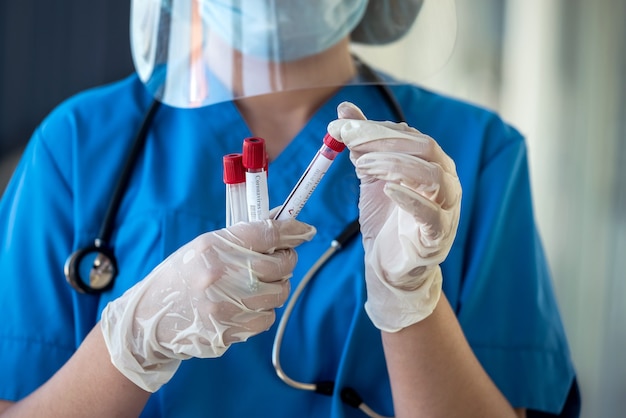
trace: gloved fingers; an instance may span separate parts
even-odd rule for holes
[[[450,223],[451,216],[448,212],[426,198],[410,189],[394,183],[387,183],[384,188],[384,193],[402,209],[413,217],[419,225],[420,234],[419,239],[422,246],[426,249],[438,248],[443,240],[448,236],[453,227]],[[430,251],[419,255],[425,258],[432,255]]]
[[[113,363],[123,374],[146,390],[154,391],[171,378],[182,359],[190,357],[219,357],[234,342],[242,341],[269,328],[275,319],[274,309],[284,303],[289,294],[290,284],[286,278],[290,276],[296,262],[294,247],[312,238],[316,230],[307,224],[292,219],[284,221],[243,222],[228,228],[200,235],[174,252],[141,281],[126,291],[124,295],[109,303],[102,313],[102,329]]]
[[[256,300],[257,307],[249,307],[244,303],[233,303],[229,301],[225,301],[214,304],[210,311],[201,313],[204,322],[207,318],[213,324],[205,328],[223,331],[225,327],[232,327],[248,331],[254,334],[267,330],[272,324],[274,320],[274,309],[280,305],[273,303],[262,304]],[[273,287],[280,287],[280,285],[272,284]],[[289,288],[287,283],[286,291],[288,292]],[[249,304],[253,305],[254,301]]]
[[[268,311],[283,306],[289,296],[290,290],[291,288],[290,281],[286,280],[286,281],[268,284],[266,283],[259,283],[259,287],[266,286],[272,286],[272,292],[261,290],[250,296],[242,299],[242,303],[245,308],[255,312],[264,311]]]
[[[278,220],[269,219],[264,221],[252,222],[242,222],[215,232],[217,236],[223,238],[225,242],[229,242],[239,247],[260,253],[271,253],[277,249],[292,248],[312,239],[316,232],[314,227],[294,219]]]
[[[339,119],[330,123],[328,127],[329,132],[332,136],[341,141],[349,148],[352,161],[356,161],[362,155],[370,152],[383,151],[390,151],[418,156],[424,160],[440,164],[444,170],[450,173],[456,173],[456,168],[453,161],[432,138],[409,126],[405,123],[381,122],[365,120],[355,120]]]
[[[207,296],[214,303],[202,303],[189,305],[189,318],[175,315],[168,315],[160,321],[158,327],[160,331],[157,340],[161,346],[166,348],[180,358],[180,352],[192,357],[209,358],[221,356],[231,344],[244,341],[253,336],[269,329],[275,319],[274,309],[284,303],[288,296],[289,290],[289,282],[274,284],[259,283],[259,287],[266,287],[260,291],[260,295],[241,300],[229,296],[225,297],[220,296],[223,292],[228,294],[228,290],[212,288]],[[272,287],[272,291],[267,290]]]
[[[194,317],[193,321],[176,330],[171,337],[158,337],[159,344],[173,352],[176,358],[184,359],[189,357],[210,358],[221,356],[231,344],[245,341],[249,338],[270,328],[276,318],[273,309],[265,310],[253,310],[244,308],[240,305],[227,302],[221,302],[214,305],[210,311],[199,311]],[[162,324],[164,328],[166,324]]]
[[[404,122],[378,121],[369,121],[360,109],[351,102],[342,102],[337,109],[339,119],[330,123],[327,131],[336,139],[344,142],[356,157],[364,153],[378,150],[385,151],[392,150],[398,152],[421,156],[428,161],[437,162],[449,173],[456,173],[454,161],[447,155],[433,139]]]
[[[235,324],[234,323],[227,328],[222,335],[223,342],[227,347],[234,343],[243,342],[252,336],[259,334],[268,330],[275,321],[276,315],[274,310],[268,310],[266,311],[257,311],[253,313],[240,313]]]
[[[262,257],[258,256],[250,259],[249,267],[251,272],[260,280],[264,282],[269,282],[284,281],[292,277],[293,268],[294,269],[298,259],[296,251],[292,249],[284,249],[282,250],[278,250],[273,253],[268,255],[264,254]]]
[[[346,119],[365,120],[367,119],[361,109],[354,104],[350,102],[344,101],[338,105],[337,110],[338,118],[342,119]]]
[[[339,119],[367,120],[367,118],[359,107],[354,104],[350,102],[344,101],[338,105],[337,112]],[[376,123],[403,131],[407,131],[419,133],[416,129],[410,127],[404,122],[381,121]],[[338,127],[342,124],[333,125]]]
[[[367,118],[359,107],[354,104],[350,102],[344,101],[338,105],[337,110],[337,114],[339,119],[363,120],[367,120]],[[400,130],[415,132],[420,133],[415,128],[410,127],[404,122],[381,121],[382,122],[375,122]]]
[[[270,219],[274,219],[276,215],[277,215],[282,208],[283,204],[278,206],[271,209],[270,210],[268,218]]]
[[[289,248],[277,250],[269,254],[265,254],[252,251],[234,244],[218,236],[218,240],[223,240],[222,245],[207,249],[203,259],[208,260],[212,258],[219,261],[219,266],[216,262],[206,261],[204,270],[214,272],[221,267],[231,277],[251,274],[260,280],[267,282],[279,281],[289,279],[294,268],[297,262],[297,254],[294,249]]]
[[[404,122],[398,123],[387,121],[378,121],[351,119],[337,119],[328,124],[328,133],[336,139],[341,141],[352,150],[366,152],[370,151],[367,144],[374,142],[378,143],[368,145],[371,147],[381,146],[379,141],[396,139],[397,140],[404,139],[418,143],[427,144],[429,137],[410,127]],[[415,147],[417,144],[407,144]]]
[[[433,225],[438,225],[440,216],[441,207],[435,203],[418,193],[408,188],[396,183],[386,183],[384,187],[384,193],[395,203],[406,212],[411,214],[420,224]]]
[[[260,272],[251,267],[251,262],[249,267],[232,268],[229,264],[224,268],[222,276],[209,287],[200,290],[208,300],[214,304],[218,304],[225,301],[242,308],[259,309],[269,309],[282,305],[286,296],[284,293],[289,291],[289,281],[284,277],[268,279],[264,277],[265,272]],[[261,298],[265,304],[261,307],[257,305],[250,307],[246,301],[254,298]],[[259,279],[259,276],[263,277],[265,281]],[[194,277],[193,282],[197,281]]]
[[[317,232],[314,226],[292,219],[276,221],[273,222],[277,222],[278,228],[278,243],[275,247],[275,249],[283,249],[296,247],[303,243],[311,240]]]
[[[371,177],[384,181],[400,184],[413,190],[439,205],[445,209],[449,209],[458,203],[461,188],[457,177],[444,171],[439,164],[426,161],[418,157],[394,152],[373,152],[364,155],[357,160],[355,164],[359,178]]]

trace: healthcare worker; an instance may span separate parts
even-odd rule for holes
[[[285,417],[440,416],[451,417],[578,416],[579,401],[575,376],[533,215],[524,139],[493,112],[392,79],[357,61],[350,53],[350,41],[381,45],[400,38],[425,10],[450,1],[386,0],[174,0],[132,0],[131,32],[136,73],[118,82],[84,92],[62,103],[36,129],[0,205],[0,397],[5,416]],[[226,228],[222,156],[240,151],[243,138],[255,136],[266,139],[270,207],[280,206],[327,134],[346,144],[296,220],[241,222]],[[347,241],[318,271],[292,307],[274,367],[271,360],[277,319],[285,316],[287,298],[339,233],[358,218],[361,237]],[[75,279],[86,247],[103,253],[86,259],[96,268],[95,279]]]

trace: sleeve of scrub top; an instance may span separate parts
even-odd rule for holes
[[[0,203],[0,339],[0,399],[16,401],[24,397],[41,385],[57,370],[62,366],[75,350],[75,325],[72,313],[73,297],[63,275],[63,265],[73,239],[71,221],[73,214],[71,190],[59,166],[66,161],[55,161],[42,137],[42,128],[35,132],[18,165]]]
[[[458,317],[470,344],[485,369],[513,406],[555,413],[561,411],[574,378],[574,372],[552,285],[548,267],[534,220],[525,143],[517,131],[502,126],[499,135],[504,135],[498,149],[494,149],[484,162],[478,175],[473,201],[465,211],[471,217],[469,238],[466,247],[465,279],[459,296]]]

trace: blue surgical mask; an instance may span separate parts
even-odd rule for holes
[[[359,23],[365,12],[368,0],[204,0],[202,4],[203,19],[209,30],[213,31],[235,49],[246,55],[250,55],[271,61],[292,61],[319,53],[328,49],[346,37]]]

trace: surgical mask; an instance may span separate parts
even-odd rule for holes
[[[346,37],[359,23],[365,12],[368,0],[209,0],[202,2],[202,15],[208,27],[227,42],[230,46],[244,54],[275,62],[293,61],[325,51]]]
[[[372,83],[368,77],[338,78],[332,76],[333,60],[346,52],[338,46],[348,37],[352,40],[349,52],[364,56],[366,62],[376,62],[376,66],[384,70],[383,64],[400,61],[412,78],[417,73],[429,75],[434,63],[443,63],[449,54],[439,52],[452,49],[440,47],[447,34],[455,34],[456,23],[453,0],[131,0],[130,42],[133,61],[139,77],[151,95],[167,105],[182,108],[195,108],[232,100],[273,93],[306,89],[336,87],[340,85]],[[377,51],[375,46],[401,39],[411,43],[400,55],[393,51]],[[420,35],[404,37],[414,20]],[[391,79],[386,77],[384,83],[392,83]],[[398,71],[387,69],[392,75]]]

